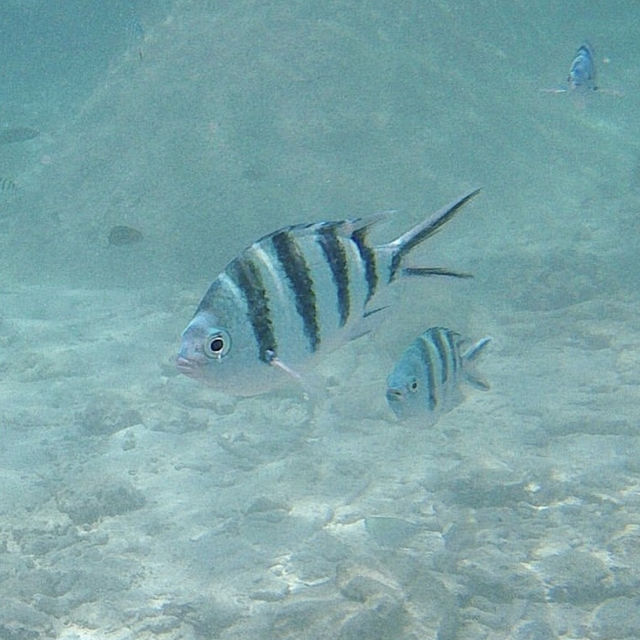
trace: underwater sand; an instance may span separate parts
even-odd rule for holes
[[[21,355],[3,367],[2,526],[3,562],[1,618],[6,637],[222,637],[416,637],[440,633],[452,638],[480,638],[487,628],[499,638],[537,625],[549,630],[543,637],[563,628],[573,637],[587,624],[595,638],[621,637],[607,630],[635,622],[611,612],[635,599],[640,578],[637,393],[640,330],[635,304],[595,300],[557,312],[522,312],[502,321],[491,352],[481,363],[494,391],[474,394],[429,431],[395,422],[383,401],[384,372],[369,379],[364,394],[358,388],[378,358],[370,345],[354,343],[332,359],[333,376],[349,384],[330,384],[328,398],[315,407],[294,393],[234,401],[177,376],[168,362],[174,346],[172,301],[139,292],[23,288],[3,293],[3,348]],[[542,324],[554,323],[555,337],[537,340]],[[368,409],[355,411],[356,396],[368,399]],[[78,319],[99,306],[89,327]],[[598,317],[616,311],[616,328]],[[523,377],[530,381],[526,397],[520,392]]]

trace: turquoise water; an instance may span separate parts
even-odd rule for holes
[[[0,9],[3,37],[1,127],[37,129],[39,136],[0,146],[0,178],[11,178],[17,188],[0,191],[0,475],[0,638],[408,638],[623,639],[640,637],[640,557],[638,389],[640,350],[638,241],[640,202],[638,5],[634,3],[532,2],[217,2],[193,1],[51,3],[13,0]],[[258,237],[287,224],[397,210],[375,237],[387,241],[456,196],[479,185],[483,192],[416,254],[416,262],[474,272],[474,280],[411,282],[398,287],[395,312],[374,332],[337,350],[317,367],[327,396],[310,403],[297,388],[239,400],[178,375],[173,364],[181,335],[207,285],[233,256]],[[492,386],[487,394],[467,389],[466,400],[428,429],[397,422],[384,401],[385,377],[412,338],[434,324],[451,327],[465,335],[494,337],[478,368]],[[601,91],[585,97],[540,91],[564,86],[574,52],[585,39],[594,47]],[[122,224],[143,233],[138,243],[110,245],[109,231]]]

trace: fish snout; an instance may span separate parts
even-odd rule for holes
[[[406,397],[404,392],[401,388],[393,387],[388,387],[386,393],[387,404],[396,416],[397,418],[402,419],[406,409]]]
[[[197,377],[199,373],[199,364],[197,360],[179,354],[176,359],[176,367],[180,373],[190,377]]]
[[[401,402],[405,398],[402,390],[397,388],[389,387],[386,392],[386,396],[387,400],[390,405]]]
[[[396,387],[387,387],[387,394],[386,392],[387,403],[397,418],[401,420],[405,418],[408,407],[407,406],[407,396],[404,389]]]

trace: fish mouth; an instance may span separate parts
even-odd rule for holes
[[[199,376],[199,369],[197,361],[187,358],[183,356],[178,356],[175,363],[177,370],[181,373],[189,377],[195,378]]]
[[[389,388],[386,392],[386,399],[389,406],[397,418],[402,418],[404,413],[404,399],[402,391],[397,389]]]

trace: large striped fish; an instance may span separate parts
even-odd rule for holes
[[[439,416],[455,407],[463,398],[460,388],[461,382],[466,382],[479,389],[487,390],[489,385],[474,373],[472,363],[492,338],[486,337],[462,351],[463,346],[468,342],[458,333],[444,327],[432,327],[416,338],[402,354],[387,379],[386,399],[389,405],[399,419],[418,416],[428,426],[433,425]]]
[[[295,225],[278,230],[258,240],[233,259],[211,284],[182,335],[182,342],[176,364],[182,374],[208,382],[221,390],[237,395],[252,395],[266,391],[293,377],[304,383],[304,375],[315,361],[316,356],[334,349],[350,339],[366,333],[370,328],[372,314],[382,310],[378,295],[399,277],[439,275],[461,277],[468,275],[439,268],[405,266],[404,261],[409,251],[439,230],[479,190],[475,190],[458,198],[389,244],[373,245],[366,236],[370,227],[386,215],[380,214],[366,218]]]

